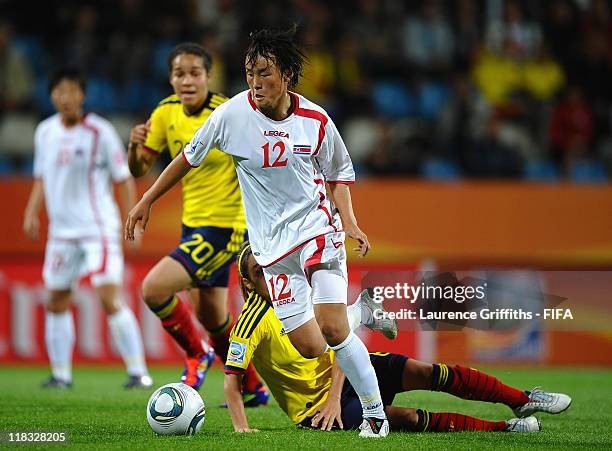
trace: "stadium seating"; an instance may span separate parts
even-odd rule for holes
[[[421,165],[421,175],[429,180],[446,181],[453,181],[461,178],[461,171],[458,165],[450,160],[442,159],[428,159]]]
[[[573,182],[580,183],[607,183],[607,171],[605,166],[600,162],[585,160],[578,160],[571,165],[570,172],[570,177]]]
[[[525,165],[524,172],[524,176],[526,180],[533,181],[540,181],[553,182],[559,180],[559,170],[552,162],[548,161],[537,161],[535,162],[529,162]]]

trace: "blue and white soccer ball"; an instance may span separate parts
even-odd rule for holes
[[[158,388],[151,396],[147,405],[147,421],[155,433],[163,435],[193,435],[199,431],[204,423],[205,419],[205,406],[203,401],[198,392],[191,387],[181,383],[171,383]]]

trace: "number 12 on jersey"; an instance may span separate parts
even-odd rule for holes
[[[280,274],[275,277],[270,277],[268,280],[272,302],[276,302],[290,298],[292,297],[291,288],[287,289],[288,281],[288,276],[285,274]],[[281,288],[277,296],[277,288]]]
[[[285,145],[283,141],[277,141],[272,147],[270,151],[270,142],[267,143],[262,146],[263,150],[263,164],[262,168],[282,167],[287,165],[288,159],[286,156],[283,158],[285,151]],[[276,157],[271,165],[269,160],[276,155]]]

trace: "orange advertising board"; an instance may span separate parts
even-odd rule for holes
[[[458,263],[560,266],[612,265],[612,185],[586,186],[570,184],[540,184],[516,182],[489,182],[433,183],[415,181],[380,179],[367,179],[352,186],[352,195],[359,224],[368,235],[374,248],[367,261],[379,263],[410,263],[431,260],[440,265]],[[28,179],[0,180],[0,191],[4,209],[0,238],[0,254],[37,254],[42,252],[44,243],[27,241],[21,231],[22,216],[31,184]],[[181,198],[179,188],[175,188],[155,205],[142,248],[136,253],[128,251],[133,256],[155,257],[165,254],[175,246],[180,233]],[[152,178],[138,181],[141,194],[152,182]]]

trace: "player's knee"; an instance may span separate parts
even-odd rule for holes
[[[330,321],[326,320],[319,323],[320,328],[323,336],[328,344],[332,346],[339,344],[346,338],[347,334],[346,328],[338,321]]]
[[[47,305],[46,310],[51,313],[57,313],[55,314],[63,313],[68,310],[69,306],[69,303],[59,302],[49,302]]]
[[[148,274],[143,281],[141,285],[141,291],[144,302],[150,307],[155,307],[161,304],[166,301],[169,296],[165,291],[161,285],[155,278]]]
[[[106,315],[112,315],[116,313],[120,310],[120,303],[115,299],[102,299],[101,303],[104,311]]]
[[[55,313],[57,314],[62,313],[68,310],[70,306],[71,302],[71,295],[68,293],[62,293],[60,294],[56,293],[52,293],[48,303],[47,302],[46,310],[51,313]]]
[[[302,357],[306,359],[312,359],[317,358],[325,352],[326,348],[325,346],[321,346],[317,344],[311,343],[301,343],[296,348]]]

